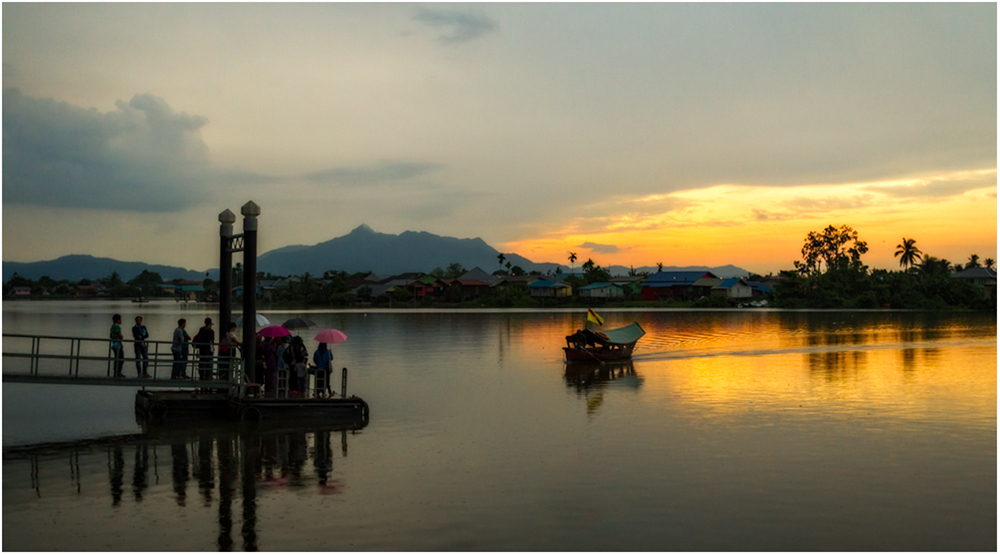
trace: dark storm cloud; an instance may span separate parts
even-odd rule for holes
[[[497,29],[497,23],[484,15],[480,15],[450,10],[435,10],[423,8],[418,11],[414,19],[434,28],[445,28],[446,32],[438,37],[439,41],[449,43],[469,42]]]
[[[149,94],[136,95],[127,103],[118,100],[115,111],[104,113],[49,99],[32,98],[11,87],[3,91],[3,203],[8,203],[148,212],[165,212],[181,210],[198,202],[200,189],[206,184],[209,172],[206,146],[198,130],[208,122],[204,117],[174,112],[163,99]]]
[[[423,163],[392,161],[382,161],[368,166],[348,167],[339,167],[303,175],[302,178],[315,183],[332,183],[346,185],[373,185],[382,183],[397,182],[423,176],[441,169],[443,165],[435,163]]]
[[[592,242],[585,242],[577,247],[588,249],[596,253],[605,254],[611,254],[618,253],[620,250],[618,246],[614,245],[597,244]]]

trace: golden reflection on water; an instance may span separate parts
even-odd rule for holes
[[[913,420],[958,421],[978,427],[996,425],[996,327],[970,325],[960,318],[903,314],[897,318],[846,314],[736,313],[717,314],[668,313],[639,315],[648,334],[640,341],[634,357],[634,372],[642,388],[641,402],[655,406],[667,400],[703,417],[732,418],[764,411],[795,415],[817,410],[847,418],[880,415]],[[561,356],[561,337],[583,326],[573,314],[547,320],[519,338],[523,350],[544,358]],[[597,388],[587,393],[588,413],[592,414],[603,403],[604,389]],[[631,313],[609,314],[606,327],[617,327],[633,320]]]

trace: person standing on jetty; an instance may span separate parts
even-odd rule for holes
[[[148,344],[147,340],[149,336],[147,328],[142,324],[143,320],[143,316],[135,316],[136,325],[132,327],[132,331],[134,342],[135,361],[137,373],[140,378],[150,378],[148,371],[149,358],[148,353]]]
[[[204,325],[197,333],[192,341],[195,348],[199,354],[199,379],[207,381],[212,379],[212,356],[214,352],[213,344],[215,339],[215,333],[212,327],[213,323],[211,318],[205,318]]]
[[[186,365],[190,338],[185,329],[187,320],[182,318],[178,320],[178,327],[174,330],[171,349],[174,361],[172,370],[171,379],[187,379],[190,377],[186,373]]]
[[[229,329],[226,333],[224,338],[220,340],[220,358],[219,371],[219,380],[229,380],[229,370],[231,366],[231,359],[236,356],[235,348],[240,346],[241,343],[236,336],[235,330],[238,328],[234,322],[229,324]]]
[[[122,371],[124,363],[124,350],[122,341],[123,337],[121,329],[121,314],[114,314],[112,317],[113,323],[110,329],[110,335],[111,343],[110,347],[115,359],[114,366],[115,373],[113,377],[120,378],[125,377]]]
[[[317,383],[322,375],[326,379],[324,380],[327,397],[332,397],[332,390],[330,382],[333,358],[333,352],[328,348],[326,343],[320,343],[318,348],[313,355],[313,361],[316,367]]]
[[[264,339],[259,345],[262,353],[263,367],[265,382],[265,396],[270,397],[276,397],[277,381],[277,343],[281,338],[276,338],[272,339]]]

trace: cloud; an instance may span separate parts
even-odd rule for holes
[[[867,187],[867,191],[886,195],[896,199],[939,199],[962,195],[966,192],[977,189],[996,186],[996,171],[988,172],[975,172],[975,174],[956,178],[939,178],[913,184]]]
[[[339,167],[301,175],[302,178],[315,183],[333,183],[345,185],[369,185],[406,180],[426,175],[439,170],[445,166],[435,163],[422,163],[391,161],[381,161],[373,165],[354,167]]]
[[[858,210],[879,204],[879,202],[875,195],[867,194],[840,197],[820,198],[798,197],[785,202],[781,203],[785,207],[802,212],[808,213]]]
[[[620,252],[619,246],[613,245],[607,245],[590,242],[585,242],[577,246],[580,248],[588,249],[596,253],[605,254],[612,254]]]
[[[148,212],[172,212],[199,203],[209,176],[208,150],[198,131],[208,122],[205,117],[174,112],[163,99],[149,94],[137,94],[127,103],[118,100],[115,111],[104,113],[53,100],[30,97],[13,88],[3,90],[3,203]]]
[[[447,43],[454,43],[467,42],[478,38],[497,29],[498,24],[487,16],[449,10],[436,10],[421,8],[413,18],[433,28],[447,28],[446,32],[439,36],[437,40]]]

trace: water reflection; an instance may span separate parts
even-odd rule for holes
[[[577,395],[586,400],[588,415],[594,415],[603,403],[605,394],[612,381],[617,386],[635,390],[642,386],[643,380],[636,372],[632,360],[612,363],[584,362],[566,364],[565,375],[567,386],[573,388]]]
[[[58,497],[67,494],[63,475],[77,497],[84,497],[81,483],[92,487],[101,481],[100,475],[81,470],[80,459],[84,459],[85,468],[93,464],[95,457],[107,458],[107,498],[113,508],[122,508],[131,487],[131,498],[136,505],[146,502],[151,489],[155,491],[169,485],[169,492],[177,507],[191,509],[190,486],[197,486],[195,494],[203,507],[217,506],[217,535],[213,542],[220,551],[242,550],[256,551],[259,545],[258,506],[260,497],[276,491],[306,491],[313,487],[318,495],[336,495],[344,492],[344,479],[333,475],[336,455],[347,457],[348,436],[358,432],[355,424],[329,425],[308,424],[303,426],[280,424],[269,427],[265,424],[258,430],[239,429],[237,425],[210,425],[207,429],[176,427],[156,427],[155,432],[89,440],[5,448],[4,461],[8,468],[19,468],[26,463],[31,487],[37,499]],[[11,544],[30,549],[30,543],[23,543],[17,530],[6,530]],[[154,511],[163,509],[162,498],[152,500]],[[160,476],[168,476],[169,484],[160,484]]]

